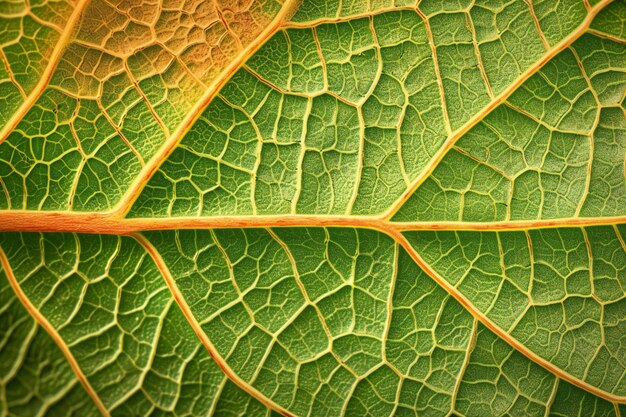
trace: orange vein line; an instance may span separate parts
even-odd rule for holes
[[[415,9],[417,13],[424,22],[433,61],[434,69],[437,81],[445,127],[448,134],[451,135],[451,126],[447,108],[446,100],[441,73],[439,66],[436,47],[428,18],[419,9]]]
[[[618,43],[622,44],[626,44],[626,39],[622,39],[616,36],[601,31],[596,29],[588,29],[587,32],[595,36],[612,41]]]
[[[238,376],[220,355],[194,316],[184,297],[177,286],[165,262],[156,248],[142,235],[138,234],[134,234],[133,236],[144,248],[152,258],[162,275],[176,302],[194,331],[205,347],[210,355],[216,362],[225,375],[233,381],[238,386],[266,406],[281,413],[286,416],[291,416],[292,414],[256,389]]]
[[[27,99],[27,95],[22,87],[17,81],[11,68],[7,58],[2,48],[0,48],[0,59],[5,67],[11,81],[11,82],[18,90],[23,99]]]
[[[477,59],[477,65],[481,74],[481,76],[486,87],[489,97],[493,100],[494,95],[489,79],[487,75],[482,56],[477,38],[477,34],[473,20],[469,11],[465,12],[465,17],[471,34],[474,53]],[[471,7],[475,6],[475,0],[473,0]]]
[[[67,21],[65,28],[61,35],[50,56],[48,64],[44,70],[39,81],[19,108],[7,122],[0,132],[0,144],[4,141],[15,128],[41,95],[47,86],[62,56],[74,33],[75,27],[89,1],[90,0],[80,0]]]
[[[108,112],[104,107],[101,101],[96,99],[97,105],[105,118],[133,154],[138,160],[141,166],[145,166],[145,163],[142,156],[132,144],[129,139],[125,136],[120,128],[108,113]],[[76,141],[79,143],[81,142],[78,140]]]
[[[220,9],[219,4],[214,0],[213,3],[219,19],[221,23],[226,31],[234,40],[237,44],[239,49],[243,49],[243,45],[240,38],[234,32],[228,23],[224,16],[222,9]]]
[[[613,402],[623,403],[626,402],[626,397],[612,394],[604,391],[582,380],[559,368],[530,350],[525,346],[493,322],[481,312],[455,287],[438,274],[429,264],[425,262],[404,236],[395,230],[391,235],[407,252],[416,263],[439,285],[443,288],[460,303],[468,311],[478,320],[511,346],[529,359],[538,364],[559,378],[563,379],[595,395]]]
[[[599,225],[609,225],[622,223],[626,223],[626,216],[616,216],[614,217],[583,217],[560,219],[532,220],[509,221],[489,222],[465,222],[461,221],[439,222],[423,222],[407,223],[403,222],[391,223],[395,229],[404,231],[415,230],[464,230],[487,231],[521,230],[532,229],[562,227],[579,227]]]
[[[586,32],[593,19],[599,11],[613,0],[603,0],[591,9],[581,24],[563,40],[547,51],[544,56],[520,75],[513,83],[497,96],[485,107],[471,118],[462,126],[451,134],[446,140],[443,145],[433,157],[428,165],[413,182],[411,185],[400,197],[385,214],[385,218],[391,218],[400,208],[412,194],[433,171],[438,164],[458,140],[473,127],[498,106],[506,100],[519,86],[540,69],[555,56],[571,44]]]
[[[132,72],[128,64],[128,60],[124,60],[124,67],[128,77],[138,93],[145,103],[148,109],[152,115],[154,119],[163,131],[166,136],[170,136],[170,132],[168,127],[157,113],[156,109],[140,86],[138,81]]]
[[[148,181],[161,164],[172,152],[206,107],[221,88],[248,58],[253,53],[273,34],[297,2],[297,0],[287,0],[279,13],[263,32],[241,51],[209,86],[187,115],[152,158],[148,161],[113,211],[124,216],[128,212]]]
[[[532,18],[537,32],[546,50],[549,50],[549,44],[542,30],[537,17],[534,11],[534,8],[531,0],[524,0],[529,9],[530,14]]]
[[[86,378],[69,348],[55,329],[51,324],[31,302],[20,286],[13,272],[6,255],[0,246],[0,263],[5,271],[9,283],[18,298],[26,310],[33,318],[51,337],[60,349],[80,383],[91,398],[102,415],[108,417],[109,415],[108,411],[96,392]]]
[[[626,223],[626,216],[577,218],[489,222],[417,222],[413,223],[393,222],[381,217],[368,216],[316,215],[289,214],[283,215],[250,215],[206,217],[119,218],[109,213],[100,213],[57,211],[4,210],[0,212],[0,232],[64,232],[110,234],[125,235],[143,231],[156,230],[232,228],[313,227],[348,227],[365,228],[383,231],[438,230],[459,230],[492,231],[520,230],[561,227],[581,227],[599,225],[610,225]]]

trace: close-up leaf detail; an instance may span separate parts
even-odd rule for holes
[[[626,0],[0,0],[0,416],[449,416],[626,416]]]

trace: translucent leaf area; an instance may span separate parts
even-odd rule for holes
[[[626,416],[626,0],[241,0],[0,0],[0,416],[409,416],[578,416]]]

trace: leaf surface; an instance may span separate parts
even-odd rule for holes
[[[0,4],[0,104],[0,289],[1,415],[300,415],[618,416],[626,412],[626,106],[626,4],[623,0],[499,1],[342,1],[160,2],[143,4],[86,0]]]

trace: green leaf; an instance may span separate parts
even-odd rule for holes
[[[499,1],[388,1],[258,0],[247,2],[110,2],[98,0],[40,2],[0,3],[0,416],[137,416],[270,415],[321,416],[402,415],[437,416],[620,416],[626,412],[626,4],[624,0]]]

